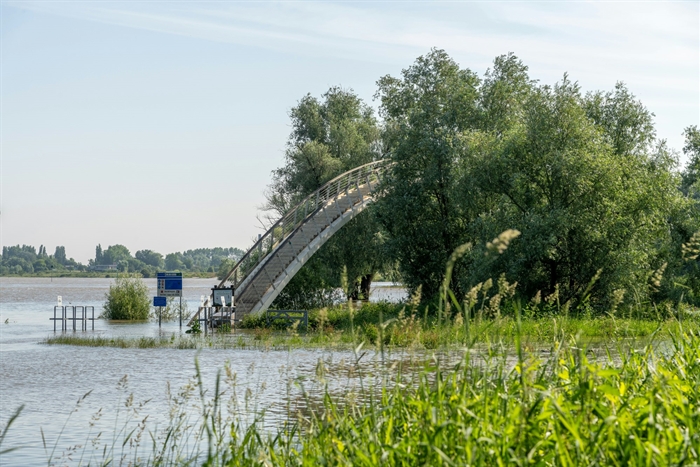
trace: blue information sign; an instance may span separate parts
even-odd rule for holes
[[[167,297],[154,297],[153,304],[154,307],[163,307],[167,306]]]
[[[182,273],[157,273],[157,295],[160,297],[178,297],[182,295]]]

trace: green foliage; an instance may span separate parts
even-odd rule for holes
[[[66,259],[65,251],[65,247],[61,246],[57,246],[55,255],[48,255],[45,247],[41,244],[38,251],[33,246],[27,245],[4,246],[0,260],[0,274],[14,274],[21,275],[26,274],[67,271],[70,270],[84,270],[84,266],[76,262],[72,259]]]
[[[128,277],[121,277],[116,279],[115,284],[110,286],[110,290],[106,295],[106,301],[103,306],[104,310],[101,316],[106,319],[117,320],[145,320],[149,318],[150,302],[148,288],[144,282],[140,279]]]
[[[135,259],[139,260],[147,265],[160,269],[164,266],[164,260],[161,254],[151,250],[140,250],[135,253]]]
[[[156,272],[165,268],[172,271],[185,271],[197,273],[213,272],[220,267],[221,263],[225,261],[229,263],[241,257],[243,253],[239,248],[204,248],[171,253],[164,258],[162,254],[151,250],[138,250],[133,258],[124,245],[111,245],[104,252],[99,244],[96,248],[96,258],[90,261],[90,267],[115,265],[119,271],[140,271],[144,277],[154,276]]]
[[[199,334],[202,332],[201,327],[200,321],[198,320],[197,320],[193,322],[191,327],[185,332],[188,334]]]
[[[61,264],[65,264],[67,261],[66,255],[65,248],[64,246],[56,246],[55,252],[54,255],[55,260]],[[44,250],[45,252],[45,247]]]
[[[124,245],[116,244],[108,247],[102,254],[102,264],[117,264],[121,261],[128,261],[131,257],[129,250]]]
[[[237,262],[237,260],[233,259],[226,258],[220,262],[217,272],[217,277],[219,280],[223,280],[233,268]]]
[[[33,266],[33,270],[36,272],[40,272],[45,271],[48,269],[46,263],[46,262],[43,258],[35,261],[32,266]]]
[[[171,253],[166,255],[165,260],[165,268],[170,271],[178,271],[184,269],[184,264],[182,260],[182,255],[179,253]]]
[[[307,94],[291,111],[292,127],[285,155],[285,165],[273,172],[273,181],[267,193],[267,209],[279,215],[283,215],[305,197],[336,176],[350,169],[374,160],[378,155],[375,146],[379,136],[379,130],[371,108],[365,104],[350,90],[334,87],[323,94],[323,102]]]
[[[698,423],[698,415],[688,409],[697,399],[693,390],[700,382],[700,376],[693,364],[683,365],[682,377],[678,377],[678,362],[690,362],[697,358],[699,348],[696,336],[677,336],[670,355],[658,354],[650,346],[637,353],[624,354],[621,364],[605,359],[593,360],[582,350],[563,345],[554,347],[552,358],[543,359],[525,354],[514,367],[505,356],[495,355],[476,365],[468,355],[458,368],[426,371],[415,386],[399,384],[384,389],[380,399],[368,405],[343,410],[330,396],[324,401],[322,413],[315,413],[300,439],[301,447],[290,454],[281,446],[275,451],[285,465],[310,465],[320,462],[348,465],[489,465],[523,464],[546,465],[671,465],[697,461],[700,441],[691,428]],[[246,465],[244,460],[230,465]]]
[[[457,196],[460,186],[456,163],[466,149],[462,135],[478,123],[477,103],[479,78],[469,70],[462,70],[444,51],[434,50],[424,57],[419,57],[415,64],[402,72],[403,79],[386,76],[378,81],[382,115],[385,120],[384,142],[390,149],[390,157],[395,162],[385,181],[385,195],[380,202],[379,218],[389,235],[389,245],[392,256],[398,259],[404,281],[412,290],[420,285],[429,297],[438,291],[445,262],[454,249],[460,244],[464,225]]]
[[[529,79],[526,67],[513,55],[498,57],[482,81],[470,70],[462,69],[442,51],[434,50],[403,72],[401,78],[385,77],[378,82],[381,111],[386,121],[384,138],[394,163],[384,183],[385,195],[378,204],[379,217],[389,234],[388,245],[410,290],[422,285],[424,298],[430,299],[439,292],[445,262],[456,246],[470,242],[475,248],[456,264],[450,285],[460,300],[472,286],[505,271],[510,281],[518,281],[518,291],[526,297],[558,291],[561,301],[579,313],[585,309],[605,310],[616,290],[626,290],[628,299],[646,301],[659,291],[648,283],[653,272],[679,255],[680,245],[689,235],[676,235],[677,221],[689,218],[691,205],[678,189],[675,155],[661,142],[656,142],[651,113],[619,82],[612,92],[581,95],[578,85],[566,77],[554,86],[541,85]],[[523,234],[503,255],[491,255],[484,246],[506,229],[516,229]],[[592,288],[587,288],[594,276],[598,276]]]
[[[312,258],[305,266],[301,268],[293,278],[280,293],[271,306],[274,309],[307,309],[327,307],[343,298],[335,285],[337,272],[328,264]]]
[[[700,131],[695,125],[685,128],[684,135],[686,139],[683,151],[689,159],[683,177],[682,189],[687,194],[693,196],[696,200],[700,201]]]
[[[243,407],[236,376],[228,365],[216,379],[215,391],[207,390],[197,363],[196,375],[180,391],[167,391],[170,420],[153,429],[142,413],[136,412],[132,420],[143,420],[137,428],[118,433],[125,438],[102,446],[99,437],[82,453],[90,464],[107,464],[115,457],[114,446],[118,445],[120,460],[137,465],[303,466],[322,465],[470,465],[477,466],[510,465],[573,466],[588,465],[661,466],[696,465],[700,459],[700,436],[695,428],[700,422],[700,390],[700,338],[695,332],[657,332],[655,342],[631,350],[624,341],[614,341],[608,352],[596,353],[575,339],[556,338],[546,350],[519,345],[507,350],[495,343],[468,350],[457,364],[446,364],[438,357],[415,371],[409,366],[388,374],[383,366],[373,367],[369,376],[358,362],[350,367],[365,382],[381,373],[381,387],[363,384],[356,392],[340,393],[326,386],[316,398],[313,391],[305,392],[306,406],[300,414],[296,405],[289,405],[288,420],[273,429],[260,422],[264,415],[257,412],[253,422],[246,421],[254,394],[248,389]],[[164,341],[146,338],[129,342],[114,339],[112,345],[148,347]],[[323,385],[324,363],[321,359],[310,379]],[[109,338],[86,338],[81,345],[108,345]],[[147,449],[140,445],[140,439],[155,440]],[[74,336],[56,336],[48,341],[69,340]],[[119,382],[128,395],[126,379]]]

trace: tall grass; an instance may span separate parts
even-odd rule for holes
[[[674,335],[671,348],[660,356],[650,345],[639,352],[620,353],[620,362],[613,359],[592,360],[582,346],[557,343],[548,358],[519,352],[514,360],[504,357],[487,358],[485,362],[474,362],[469,353],[457,368],[426,371],[415,389],[407,388],[398,379],[392,389],[386,388],[377,404],[346,409],[326,399],[323,412],[310,420],[298,452],[284,460],[285,465],[310,465],[317,463],[344,465],[677,465],[697,463],[700,444],[698,400],[700,385],[700,348],[697,335]]]
[[[361,343],[365,349],[395,348],[421,350],[450,349],[454,350],[491,344],[514,346],[518,338],[526,348],[548,346],[555,340],[564,340],[576,335],[582,342],[595,346],[624,339],[642,345],[656,333],[666,334],[681,330],[681,322],[671,319],[657,321],[629,318],[600,317],[596,318],[574,318],[562,316],[523,318],[519,324],[516,318],[508,316],[487,319],[473,318],[466,320],[459,315],[450,320],[424,319],[413,313],[409,316],[404,308],[392,309],[386,306],[381,314],[374,308],[368,307],[363,311],[327,310],[325,325],[306,332],[297,328],[277,329],[258,327],[232,333],[213,333],[209,335],[172,335],[168,337],[110,337],[69,334],[59,334],[45,338],[42,343],[52,345],[71,345],[91,347],[199,349],[204,348],[234,349],[239,348],[275,349],[315,348],[352,350]],[[687,316],[682,323],[683,329],[695,332],[700,331],[700,322],[696,316]]]
[[[516,311],[517,302],[499,305],[498,313],[489,314],[491,309],[475,307],[470,310],[467,304],[451,307],[451,314],[426,314],[425,310],[411,304],[369,303],[358,309],[345,305],[311,311],[309,315],[309,332],[305,333],[298,328],[289,328],[280,323],[267,328],[264,317],[249,317],[244,320],[244,328],[253,332],[256,340],[269,343],[273,347],[319,346],[349,348],[360,343],[378,348],[382,346],[423,349],[462,348],[466,345],[472,345],[499,342],[514,346],[517,333],[527,345],[549,345],[555,339],[564,339],[576,335],[590,343],[623,338],[636,339],[648,338],[659,330],[670,331],[678,329],[677,312],[662,315],[657,319],[645,319],[622,315],[572,316],[554,311],[533,313],[527,306],[522,312],[523,316],[518,330]],[[700,320],[696,314],[684,313],[683,323],[687,330],[700,330]]]
[[[371,466],[381,465],[566,466],[665,466],[698,465],[700,461],[700,338],[696,319],[679,321],[680,313],[664,316],[665,321],[638,320],[611,312],[607,317],[589,318],[572,317],[554,293],[542,301],[557,314],[532,313],[541,303],[523,305],[512,299],[514,286],[501,279],[483,283],[460,302],[446,286],[435,314],[417,308],[418,299],[405,306],[375,305],[357,310],[351,306],[319,310],[309,318],[313,331],[305,343],[345,341],[353,347],[361,394],[350,397],[334,395],[326,388],[319,401],[306,391],[306,410],[296,411],[287,405],[287,420],[273,429],[263,427],[264,414],[249,405],[248,391],[241,406],[236,377],[227,365],[216,378],[214,391],[208,394],[196,363],[196,377],[175,395],[168,391],[170,414],[168,426],[151,430],[144,417],[138,424],[141,408],[128,403],[129,415],[124,429],[115,430],[112,442],[80,456],[93,465],[317,466],[322,465]],[[419,372],[386,372],[380,388],[365,385],[360,364],[364,343],[374,344],[383,359],[386,346],[437,348],[458,343],[464,357],[452,367],[436,357]],[[586,337],[606,337],[604,352],[589,350]],[[274,332],[254,325],[256,341],[276,339]],[[630,344],[627,337],[648,336],[647,342]],[[295,328],[285,334],[290,339],[302,339]],[[323,367],[319,364],[315,373],[323,381]],[[498,293],[486,295],[492,287]]]
[[[264,413],[256,413],[250,404],[247,390],[244,404],[238,396],[237,378],[228,366],[218,375],[212,393],[207,392],[197,365],[196,377],[187,385],[169,396],[170,420],[166,427],[151,430],[131,397],[125,428],[116,430],[113,440],[81,454],[92,465],[306,466],[321,465],[375,466],[380,465],[514,465],[575,466],[594,465],[647,466],[696,465],[700,459],[700,335],[678,328],[673,331],[659,331],[647,345],[631,351],[624,341],[612,342],[607,352],[591,352],[577,338],[557,339],[545,351],[520,345],[508,348],[493,343],[477,350],[468,348],[458,364],[450,367],[436,358],[416,374],[408,372],[387,373],[381,388],[362,387],[360,396],[352,397],[325,392],[317,402],[309,401],[301,413],[288,406],[288,421],[271,430],[263,426]]]

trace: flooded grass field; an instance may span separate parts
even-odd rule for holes
[[[195,358],[199,362],[204,387],[213,392],[216,376],[228,362],[231,373],[235,374],[242,407],[247,407],[244,417],[264,413],[264,424],[272,429],[308,402],[304,392],[321,397],[325,386],[338,393],[350,393],[359,382],[357,368],[371,377],[382,378],[380,368],[423,359],[426,355],[397,351],[385,354],[383,366],[379,355],[372,350],[365,351],[358,365],[353,351],[331,351],[320,349],[269,350],[261,349],[201,349],[85,347],[41,344],[48,337],[62,334],[53,332],[53,309],[58,295],[62,296],[64,304],[94,306],[96,315],[100,313],[105,294],[113,280],[97,278],[1,278],[0,286],[0,421],[3,425],[19,406],[25,407],[3,441],[3,448],[20,447],[0,459],[1,465],[46,465],[52,451],[54,460],[69,454],[72,447],[86,445],[91,434],[103,432],[102,438],[109,440],[122,428],[127,412],[125,402],[132,393],[134,403],[145,404],[140,410],[140,417],[148,416],[148,425],[153,427],[167,423],[171,406],[167,388],[174,394],[191,383],[195,373]],[[94,331],[68,331],[67,335],[134,338],[138,337],[171,338],[185,332],[177,322],[164,323],[159,330],[157,322],[119,323],[97,320]],[[185,279],[183,297],[192,311],[199,305],[200,295],[208,294],[215,281],[211,279]],[[402,289],[378,288],[373,299],[401,298]],[[249,334],[238,332],[231,339],[250,338]],[[145,279],[154,295],[155,279]],[[319,365],[323,366],[323,385],[318,381]]]
[[[695,465],[700,457],[698,397],[700,385],[700,326],[693,313],[680,320],[637,320],[630,318],[506,317],[460,322],[459,314],[449,322],[414,322],[414,317],[379,318],[377,340],[350,341],[351,346],[314,346],[274,344],[267,328],[264,340],[254,329],[212,336],[184,336],[178,323],[122,323],[97,320],[95,330],[55,333],[50,318],[57,294],[67,303],[99,307],[111,281],[101,279],[2,279],[0,298],[0,428],[23,408],[5,436],[0,433],[0,465],[381,465],[502,465],[513,463],[544,465]],[[208,279],[185,280],[184,298],[193,310],[212,284]],[[390,345],[393,340],[424,332],[438,334],[445,346]],[[102,339],[118,342],[159,341],[194,339],[197,348],[155,345],[150,347],[102,345]],[[340,307],[317,311],[315,338],[331,329],[319,323],[343,322]],[[46,345],[47,338],[58,335],[96,340],[99,346]],[[403,298],[401,289],[383,286],[375,290],[390,299]],[[390,305],[372,304],[348,315],[360,317]],[[332,341],[348,334],[335,329]]]

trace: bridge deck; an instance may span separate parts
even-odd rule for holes
[[[220,283],[222,287],[229,278],[235,287],[236,307],[237,318],[240,319],[247,314],[266,310],[288,282],[318,249],[336,232],[346,223],[362,211],[374,199],[380,176],[385,166],[384,161],[378,161],[353,169],[330,181],[303,201],[267,231],[234,267],[226,278]]]

